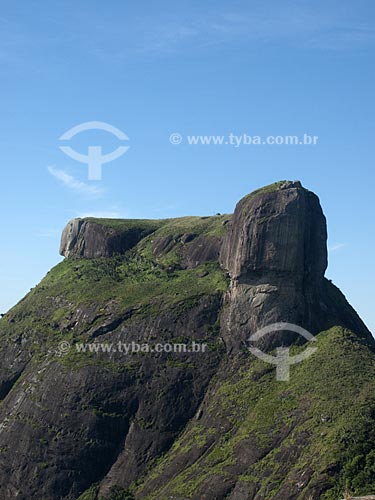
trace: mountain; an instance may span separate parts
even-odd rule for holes
[[[95,500],[100,499],[193,500],[337,500],[346,488],[361,495],[375,493],[375,344],[371,334],[337,287],[324,277],[327,265],[326,222],[317,196],[296,182],[282,181],[253,192],[238,202],[233,215],[155,220],[74,219],[63,231],[60,251],[65,257],[24,299],[0,319],[0,500]],[[281,371],[258,355],[299,362]]]

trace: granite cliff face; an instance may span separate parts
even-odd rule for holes
[[[231,280],[229,289],[225,297],[224,320],[227,344],[240,348],[250,335],[265,326],[279,322],[286,322],[301,325],[314,334],[339,324],[352,327],[359,333],[368,337],[368,333],[353,311],[349,312],[347,307],[337,308],[334,301],[330,299],[326,289],[334,287],[323,278],[327,267],[327,235],[326,220],[317,196],[302,187],[300,182],[281,182],[250,194],[242,199],[236,207],[228,232],[223,240],[220,259],[222,265],[229,273]],[[268,336],[262,343],[262,347],[268,349],[279,345],[293,343],[297,335],[284,333]]]
[[[239,202],[233,214],[154,221],[75,219],[63,230],[60,252],[67,258],[47,274],[42,282],[0,321],[0,498],[26,500],[167,499],[294,500],[337,499],[347,485],[358,493],[370,493],[375,484],[373,472],[375,468],[375,361],[373,337],[338,289],[323,276],[327,267],[326,222],[318,198],[296,182],[283,181],[251,193]],[[249,354],[247,339],[261,328],[277,322],[298,324],[316,336],[318,349],[312,357],[292,369],[291,381],[282,383],[275,380],[275,369]],[[207,344],[205,352],[123,352],[119,345],[187,344]],[[263,337],[258,346],[269,353],[278,346],[289,346],[298,352],[303,348],[301,338],[286,330]]]
[[[251,194],[242,199],[237,205],[232,219],[230,229],[223,242],[221,257],[222,264],[229,272],[232,279],[246,279],[258,274],[291,274],[308,275],[319,278],[323,278],[327,265],[327,252],[326,245],[327,235],[326,222],[317,196],[302,187],[300,182],[282,182],[278,184]]]
[[[66,257],[83,257],[87,258],[106,257],[110,257],[117,254],[123,254],[132,248],[141,240],[157,228],[157,223],[153,223],[149,220],[141,227],[113,227],[101,224],[91,219],[86,220],[78,218],[69,222],[63,231],[60,246],[60,254]]]

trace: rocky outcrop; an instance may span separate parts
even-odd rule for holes
[[[327,235],[326,222],[317,196],[302,187],[300,182],[282,182],[249,195],[242,199],[237,205],[233,216],[228,234],[224,241],[221,253],[221,261],[223,265],[229,272],[232,279],[245,279],[254,276],[275,274],[286,275],[287,273],[322,277],[327,267],[327,250],[326,245]]]
[[[375,365],[373,337],[339,290],[323,276],[327,265],[326,222],[317,196],[302,187],[300,183],[283,181],[249,194],[238,203],[233,216],[193,217],[162,221],[121,221],[74,218],[63,231],[60,251],[67,259],[49,272],[45,279],[0,321],[0,500],[96,500],[104,498],[131,498],[128,487],[136,500],[288,500],[337,498],[360,464],[369,469],[352,480],[361,493],[370,486],[375,446],[375,402]],[[318,352],[290,384],[275,382],[274,369],[249,354],[247,338],[259,329],[279,321],[302,326],[321,340]],[[123,352],[117,346],[124,345],[207,345],[209,349],[199,352],[149,351]],[[292,331],[271,333],[257,345],[265,350],[302,343]],[[356,462],[346,450],[352,446]],[[94,343],[105,348],[89,349]],[[357,416],[352,409],[361,408]]]
[[[313,333],[325,330],[333,325],[348,325],[348,308],[337,309],[335,302],[325,290],[331,285],[323,278],[327,265],[327,235],[326,220],[317,196],[303,187],[300,182],[283,181],[256,191],[242,199],[237,205],[227,234],[223,242],[220,259],[222,266],[227,269],[231,278],[230,286],[225,298],[225,305],[222,318],[223,336],[229,348],[240,349],[245,345],[250,336],[265,326],[281,322],[296,324]],[[283,331],[270,334],[258,344],[264,349],[271,349],[277,346],[290,344],[297,341],[298,337],[295,333]],[[355,325],[357,331],[370,338],[367,329],[352,310],[350,323]]]
[[[69,222],[63,231],[60,246],[60,254],[65,257],[70,258],[75,257],[88,258],[109,257],[117,254],[121,255],[133,247],[141,240],[156,229],[151,223],[148,227],[133,225],[130,227],[126,227],[115,228],[110,225],[97,222],[95,220],[76,218]]]
[[[222,239],[214,236],[192,234],[170,235],[154,239],[152,246],[153,255],[157,258],[174,251],[178,258],[178,267],[185,269],[192,269],[204,263],[214,261],[218,261],[222,243]]]

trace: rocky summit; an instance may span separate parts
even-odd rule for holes
[[[327,265],[326,221],[317,196],[297,182],[282,181],[250,193],[237,204],[234,214],[159,220],[73,219],[63,231],[60,250],[65,259],[48,273],[42,282],[0,320],[0,500],[115,500],[134,499],[157,500],[337,500],[347,491],[362,497],[375,493],[375,345],[373,337],[338,288],[324,277]],[[274,359],[279,351],[302,359],[288,368],[289,380],[277,380],[276,367],[249,351],[250,338],[267,326],[273,326],[267,335],[253,337],[255,347]],[[315,338],[313,342],[289,329],[285,322],[302,328]],[[316,348],[309,357],[303,356],[308,344]]]

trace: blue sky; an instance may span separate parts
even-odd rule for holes
[[[372,250],[375,244],[373,198],[375,181],[374,134],[374,86],[375,5],[373,0],[261,1],[114,1],[29,0],[21,2],[3,0],[0,15],[0,92],[2,189],[1,194],[2,231],[0,270],[0,311],[9,309],[59,261],[58,249],[61,230],[70,218],[86,215],[139,218],[155,218],[232,212],[236,201],[253,189],[280,179],[298,179],[319,195],[329,223],[330,262],[327,276],[333,279],[375,333],[372,283],[375,279]],[[59,148],[61,135],[75,125],[92,120],[107,122],[128,134],[130,150],[118,160],[103,166],[103,181],[87,181],[87,167],[66,156]],[[229,135],[319,135],[317,146],[194,146],[186,144],[186,135]],[[106,133],[92,130],[72,139],[71,146],[84,153],[88,145],[100,143],[107,153],[117,147],[118,140]],[[168,138],[175,131],[185,138],[181,145],[171,145]]]

